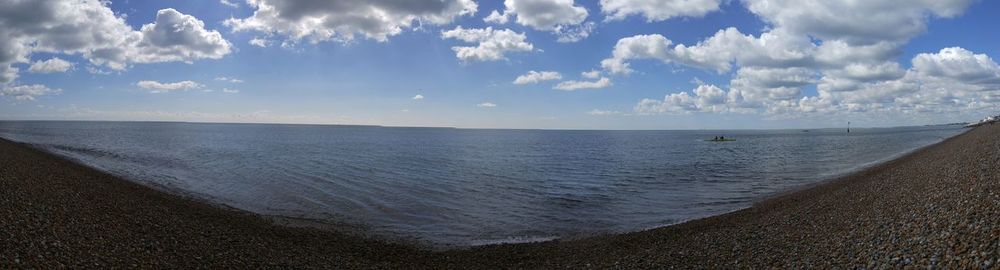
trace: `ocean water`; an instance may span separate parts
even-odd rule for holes
[[[33,145],[95,167],[154,187],[261,214],[339,224],[377,237],[415,241],[433,246],[465,246],[505,242],[520,242],[642,230],[745,208],[763,197],[847,173],[963,132],[960,126],[945,126],[856,129],[847,134],[844,129],[725,131],[603,131],[489,130],[299,125],[107,122],[12,122],[0,122],[0,137]],[[730,142],[705,142],[718,134],[737,140]]]

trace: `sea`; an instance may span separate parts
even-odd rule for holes
[[[280,219],[303,220],[382,239],[414,242],[433,247],[456,248],[499,243],[528,242],[643,230],[743,209],[768,196],[809,185],[868,167],[964,132],[963,127],[954,125],[847,129],[610,131],[606,130],[511,130],[317,125],[184,123],[176,122],[0,121],[0,137],[29,144],[115,175],[168,192]],[[718,142],[706,141],[720,135],[735,141]]]

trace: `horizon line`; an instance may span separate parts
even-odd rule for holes
[[[393,128],[412,128],[445,129],[484,130],[530,130],[553,131],[711,131],[715,130],[724,131],[744,131],[791,130],[813,130],[836,129],[848,129],[847,125],[840,127],[819,127],[797,128],[744,128],[722,129],[703,128],[681,129],[598,129],[576,128],[495,128],[473,127],[437,126],[419,126],[364,124],[309,123],[256,122],[225,122],[203,121],[180,121],[158,120],[79,120],[63,119],[59,120],[47,119],[36,119],[32,120],[20,119],[0,119],[0,122],[104,122],[127,123],[152,123],[205,124],[224,124],[237,125],[241,124],[252,125],[286,125],[319,126],[362,127]],[[952,123],[942,123],[918,125],[880,126],[856,126],[850,128],[863,129],[897,128],[904,127],[938,126],[961,125],[968,124],[972,122],[954,122]]]

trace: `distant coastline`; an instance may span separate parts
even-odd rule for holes
[[[453,129],[488,130],[539,130],[562,131],[715,131],[738,130],[816,130],[837,129],[846,128],[846,126],[808,127],[768,128],[738,128],[734,129],[716,128],[709,129],[699,128],[691,128],[673,129],[665,128],[629,129],[602,129],[580,128],[555,128],[551,129],[541,128],[500,128],[478,127],[438,126],[416,126],[394,125],[366,124],[311,123],[256,122],[226,122],[204,121],[149,121],[127,120],[103,120],[69,119],[0,119],[0,122],[99,122],[126,123],[176,123],[199,124],[221,124],[244,125],[281,125],[304,126],[328,126],[351,127],[392,128],[430,128]],[[925,126],[923,127],[943,126],[964,125],[972,122],[955,122],[953,123],[900,125],[884,126],[864,126],[852,127],[858,129],[872,129],[893,128]]]

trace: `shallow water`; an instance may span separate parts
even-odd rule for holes
[[[35,145],[109,172],[153,186],[258,213],[358,225],[367,233],[382,237],[415,239],[432,245],[463,246],[503,242],[516,242],[640,230],[745,208],[762,197],[845,173],[939,141],[964,131],[960,126],[948,126],[854,129],[848,134],[843,129],[739,131],[602,131],[476,130],[437,128],[395,128],[355,126],[102,122],[0,122],[0,137]],[[736,139],[731,142],[705,142],[717,134]]]

